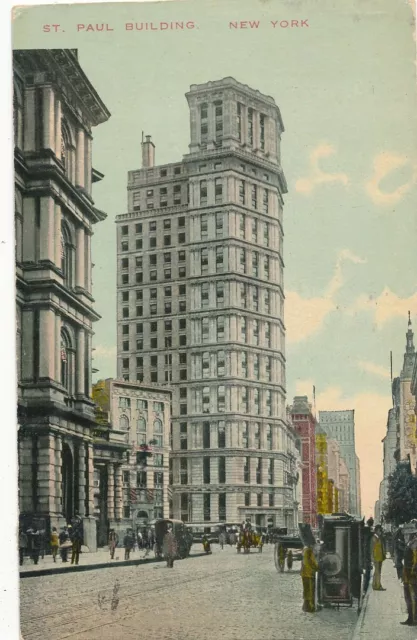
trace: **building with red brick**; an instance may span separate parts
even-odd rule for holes
[[[296,432],[301,441],[302,479],[302,502],[303,522],[311,524],[314,528],[317,524],[317,489],[316,466],[316,420],[312,412],[312,406],[309,402],[307,396],[298,396],[293,399],[293,404],[290,408],[291,419]]]

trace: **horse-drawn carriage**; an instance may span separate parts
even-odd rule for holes
[[[261,532],[251,528],[245,528],[238,533],[238,537],[236,546],[238,554],[242,552],[242,548],[244,553],[250,553],[250,549],[254,548],[258,550],[258,552],[262,552],[263,545],[263,541]]]

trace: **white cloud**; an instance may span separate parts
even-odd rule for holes
[[[395,318],[400,317],[406,319],[409,309],[413,316],[417,315],[417,293],[405,298],[401,298],[386,287],[378,297],[367,296],[363,295],[358,298],[349,310],[349,314],[354,314],[359,311],[369,311],[373,313],[375,325],[378,329],[382,328],[385,324]]]
[[[370,373],[382,378],[386,379],[390,379],[390,372],[388,368],[374,363],[369,361],[364,361],[360,360],[358,363],[358,367],[365,372]]]
[[[323,184],[338,183],[347,186],[349,182],[348,176],[344,173],[325,173],[319,166],[319,162],[322,158],[326,158],[335,154],[335,150],[333,146],[325,143],[321,143],[312,151],[309,157],[310,165],[310,172],[308,177],[300,178],[296,181],[295,186],[296,191],[305,195],[309,195],[318,186]]]
[[[374,505],[379,496],[379,484],[382,479],[383,467],[383,453],[382,440],[385,436],[388,411],[391,405],[392,400],[389,392],[385,395],[365,391],[352,396],[344,396],[341,388],[336,386],[330,386],[321,391],[316,386],[316,398],[317,418],[319,410],[340,410],[355,409],[355,429],[356,451],[360,461],[361,485],[362,514],[368,517],[373,514]],[[308,395],[311,402],[313,381],[309,380],[300,380],[296,386],[296,395]]]
[[[374,159],[373,166],[373,175],[365,184],[365,190],[375,204],[386,205],[396,205],[412,187],[416,184],[417,178],[417,167],[413,167],[407,157],[394,154],[387,152],[379,153]],[[382,191],[380,185],[382,180],[392,172],[409,165],[412,171],[412,175],[408,182],[404,183],[396,189],[390,192]]]
[[[334,297],[344,284],[344,280],[342,268],[344,262],[348,261],[357,264],[361,264],[366,261],[357,256],[348,249],[344,249],[338,254],[333,274],[323,296],[311,298],[304,298],[294,291],[286,291],[285,323],[287,328],[287,339],[289,343],[299,342],[309,337],[319,331],[328,315],[337,308]]]

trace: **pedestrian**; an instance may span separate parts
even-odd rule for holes
[[[41,537],[38,529],[35,525],[31,530],[32,548],[32,558],[36,566],[38,564],[41,548]]]
[[[374,573],[372,586],[374,590],[383,591],[387,590],[382,587],[381,582],[382,563],[386,558],[385,548],[382,535],[383,533],[381,525],[377,525],[374,530],[374,532],[371,543],[372,555],[372,560],[374,567]]]
[[[71,532],[70,536],[72,544],[71,564],[79,565],[79,556],[81,551],[82,541],[82,533],[80,525],[76,525],[71,528]]]
[[[177,545],[171,526],[167,531],[163,539],[163,554],[167,562],[167,568],[173,568],[175,558],[177,554]]]
[[[221,532],[219,536],[219,543],[222,550],[224,549],[225,541],[226,536],[224,532]]]
[[[369,586],[372,569],[372,551],[371,544],[373,533],[373,529],[372,529],[374,521],[372,518],[369,518],[364,529],[364,561],[365,571],[364,584],[364,588],[363,592],[366,593]]]
[[[406,621],[400,623],[409,626],[417,626],[417,531],[411,533],[405,548],[404,557],[403,580],[404,596],[407,608],[408,616]]]
[[[143,536],[139,529],[137,533],[137,540],[138,550],[142,550],[143,546],[144,537]]]
[[[303,549],[303,554],[301,570],[300,574],[302,578],[303,590],[303,611],[312,613],[315,612],[315,575],[318,570],[318,564],[314,555],[312,547],[308,546]]]
[[[72,546],[70,541],[68,527],[65,525],[59,535],[60,549],[62,562],[68,562],[68,549]]]
[[[109,545],[110,557],[112,559],[114,559],[115,550],[117,546],[119,539],[117,534],[114,529],[110,529],[109,536],[108,547]]]
[[[124,559],[129,561],[130,557],[130,553],[132,549],[134,544],[134,540],[133,533],[128,529],[124,537],[125,556]]]
[[[28,537],[24,531],[22,530],[24,529],[19,529],[19,562],[20,566],[23,565],[25,553],[28,546]]]
[[[401,526],[397,531],[394,538],[394,565],[396,569],[398,579],[402,582],[403,574],[403,565],[405,549],[405,542],[403,530]]]
[[[52,530],[50,539],[50,543],[53,560],[53,562],[56,562],[56,557],[58,552],[59,544],[59,536],[56,527],[53,527]]]

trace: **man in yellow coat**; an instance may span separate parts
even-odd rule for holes
[[[302,578],[303,588],[303,611],[308,612],[315,612],[315,575],[318,570],[318,565],[312,547],[304,547],[303,554],[302,565],[300,574]]]
[[[385,591],[381,584],[381,580],[382,564],[386,557],[385,552],[385,548],[382,536],[382,528],[379,524],[375,528],[374,533],[371,544],[372,554],[372,559],[374,567],[374,571],[373,582],[372,586],[374,590]]]

